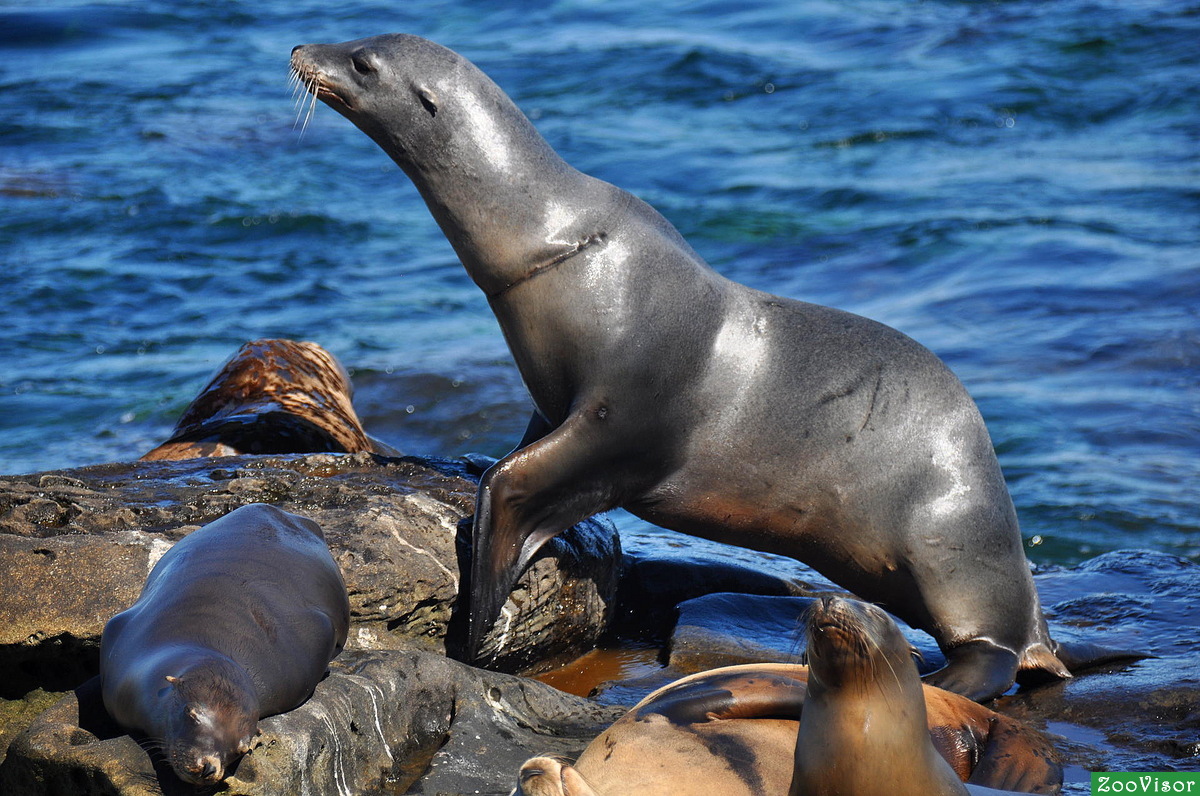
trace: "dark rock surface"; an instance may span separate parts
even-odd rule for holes
[[[662,643],[662,666],[608,683],[592,700],[569,697],[537,682],[469,668],[443,656],[455,643],[461,521],[471,510],[478,463],[321,454],[118,465],[0,479],[0,577],[18,586],[0,593],[0,688],[18,696],[36,685],[65,691],[94,673],[96,646],[104,620],[133,601],[152,562],[179,536],[245,503],[266,500],[321,522],[347,579],[354,613],[351,644],[308,704],[284,716],[266,719],[258,745],[227,782],[230,793],[509,793],[519,764],[532,753],[576,754],[605,724],[654,688],[692,671],[754,660],[793,661],[802,652],[797,631],[808,597],[834,588],[795,563],[765,558],[762,570],[684,554],[664,559],[630,556],[623,565],[609,525],[591,524],[550,545],[508,605],[518,619],[493,637],[497,665],[532,672],[596,639],[609,621],[610,636]],[[1018,689],[991,706],[1047,732],[1064,758],[1067,794],[1086,794],[1088,771],[1200,771],[1200,566],[1172,556],[1142,551],[1109,553],[1073,568],[1048,568],[1034,575],[1055,637],[1147,652],[1157,657],[1094,669],[1070,680]],[[160,793],[176,781],[98,710],[94,686],[83,686],[46,709],[54,697],[38,690],[24,703],[0,703],[0,743],[13,742],[0,763],[0,793]],[[906,632],[931,669],[941,664],[940,653],[924,633]]]
[[[312,454],[271,457],[236,457],[105,465],[52,473],[0,477],[0,581],[8,586],[0,593],[0,698],[15,698],[36,687],[63,691],[97,673],[99,637],[106,619],[133,603],[150,568],[174,540],[244,504],[266,501],[319,522],[345,578],[352,606],[351,648],[384,649],[415,646],[452,653],[459,633],[454,615],[459,587],[458,526],[473,510],[477,468],[466,462],[411,458],[387,459],[371,455]],[[603,521],[591,520],[550,542],[521,581],[506,608],[511,620],[493,635],[491,668],[516,672],[590,647],[608,623],[620,567],[620,548],[614,529]]]
[[[817,592],[812,585],[800,579],[784,577],[736,563],[691,556],[660,558],[626,555],[617,596],[617,606],[613,621],[615,631],[627,637],[667,638],[679,620],[679,606],[693,599],[720,592],[760,595],[787,596],[811,596]]]
[[[452,793],[508,794],[521,762],[534,754],[548,752],[573,757],[623,711],[570,696],[531,680],[472,668],[434,653],[415,651],[347,651],[332,664],[330,676],[319,684],[313,697],[299,709],[260,722],[261,735],[218,792],[262,796],[267,794]],[[59,794],[140,796],[209,793],[183,784],[109,720],[100,703],[98,683],[93,679],[44,712],[13,744],[0,771],[0,793],[14,795]]]

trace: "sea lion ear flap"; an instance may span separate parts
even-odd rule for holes
[[[909,652],[916,664],[924,664],[925,660],[924,656],[918,648],[914,646],[909,646]]]
[[[418,85],[415,89],[418,98],[425,109],[431,117],[435,117],[438,110],[438,99],[436,93],[427,87]]]

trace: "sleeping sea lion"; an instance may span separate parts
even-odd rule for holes
[[[248,750],[260,718],[294,709],[306,701],[346,642],[350,607],[341,574],[316,523],[265,504],[252,504],[240,508],[184,537],[156,562],[135,605],[111,618],[102,632],[100,670],[103,705],[117,723],[157,744],[178,777],[192,784],[218,783]]]

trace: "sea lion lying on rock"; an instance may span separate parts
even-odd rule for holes
[[[188,535],[168,550],[154,566],[136,603],[107,622],[102,635],[100,670],[104,707],[123,728],[144,735],[150,744],[159,748],[179,778],[194,785],[218,783],[249,748],[260,718],[288,711],[305,702],[346,642],[350,609],[341,574],[316,523],[265,504],[252,504],[240,508]]]

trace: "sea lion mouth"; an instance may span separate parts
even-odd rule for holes
[[[332,80],[328,74],[318,66],[303,59],[299,52],[293,52],[290,63],[291,71],[291,80],[297,92],[302,89],[312,96],[314,107],[316,100],[321,100],[340,112],[353,112],[357,110],[356,106],[336,82]],[[305,127],[311,117],[312,106],[305,112],[302,97],[298,102],[299,110],[305,113]]]
[[[861,631],[861,620],[852,612],[846,609],[846,603],[819,603],[814,605],[808,621],[809,629],[816,634],[837,633],[858,635]]]

